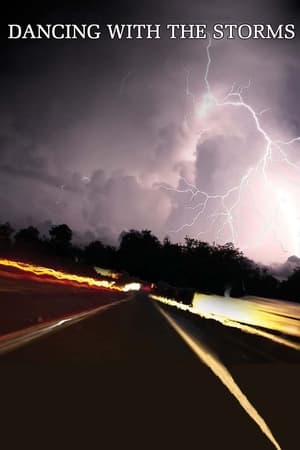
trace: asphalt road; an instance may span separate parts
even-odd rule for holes
[[[1,387],[2,435],[7,434],[11,448],[100,449],[116,448],[133,449],[225,449],[273,449],[272,445],[224,386],[187,346],[150,301],[139,295],[133,300],[47,336],[0,358]],[[271,429],[283,450],[299,449],[298,428],[298,415],[294,413],[293,406],[298,407],[300,399],[298,385],[300,371],[298,365],[250,364],[231,364],[229,369],[244,391]]]
[[[52,282],[44,282],[42,278],[33,280],[20,276],[21,274],[10,271],[0,269],[0,336],[14,331],[68,315],[96,308],[123,298],[128,294],[114,291],[91,289],[86,287],[76,286],[72,286],[61,284],[56,280]]]
[[[184,312],[171,307],[163,305],[163,309],[173,316],[180,325],[187,329],[189,333],[204,344],[210,347],[222,362],[226,365],[245,363],[287,363],[300,364],[300,351],[275,342],[257,335],[247,333],[239,329],[225,326],[212,319],[204,319],[196,315],[189,312]],[[292,341],[299,343],[299,338]],[[291,337],[282,335],[287,339]]]

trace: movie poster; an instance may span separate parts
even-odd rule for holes
[[[247,2],[212,0],[55,2],[39,2],[9,2],[2,6],[1,20],[0,123],[0,325],[1,439],[4,448],[107,449],[253,449],[299,450],[300,292],[300,10],[297,1],[268,0]]]

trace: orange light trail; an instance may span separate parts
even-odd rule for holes
[[[296,350],[300,350],[300,344],[273,332],[278,332],[298,338],[300,338],[300,305],[295,304],[288,302],[259,298],[243,299],[227,298],[219,296],[201,294],[195,293],[192,303],[192,305],[187,305],[177,301],[177,300],[155,295],[149,295],[153,300],[199,316],[206,319],[212,319],[226,326],[239,329],[244,332],[262,337],[270,340],[278,344],[287,346]]]
[[[110,289],[123,292],[134,291],[138,291],[141,287],[141,283],[128,283],[124,285],[117,285],[115,281],[102,280],[90,277],[77,275],[75,274],[70,274],[53,269],[21,262],[5,259],[0,259],[0,265],[6,267],[12,268],[34,275],[38,277],[48,277],[52,280],[57,280],[66,284],[75,284],[86,287],[100,289]]]

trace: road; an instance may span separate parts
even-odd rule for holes
[[[204,319],[189,312],[184,312],[172,307],[163,305],[163,309],[173,316],[180,325],[187,329],[189,333],[204,344],[210,347],[226,365],[245,363],[295,363],[300,364],[300,351],[255,334],[250,334],[239,329],[226,326],[213,319]],[[289,342],[293,342],[299,347],[299,339],[291,340],[289,336],[280,335],[284,343],[287,338]]]
[[[0,359],[0,369],[3,391],[1,398],[2,430],[8,433],[11,448],[76,448],[185,449],[270,449],[274,447],[222,383],[195,355],[162,315],[154,304],[143,296],[137,295],[133,300],[91,317],[4,355]],[[228,368],[249,399],[267,423],[283,450],[299,449],[298,430],[298,417],[293,411],[293,407],[299,404],[298,382],[300,373],[298,365],[231,364]]]
[[[126,296],[126,293],[106,290],[97,290],[77,285],[71,285],[61,284],[56,280],[44,282],[43,278],[29,279],[20,272],[4,270],[0,267],[0,335],[14,331],[68,315],[77,313],[102,306],[111,302],[118,301]]]

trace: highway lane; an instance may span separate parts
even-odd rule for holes
[[[57,280],[45,280],[37,278],[33,280],[22,277],[22,273],[17,273],[0,270],[0,336],[14,331],[33,326],[52,320],[59,319],[67,315],[79,313],[88,309],[94,309],[126,297],[127,293],[113,291],[102,289],[94,289],[77,285],[72,286],[60,284]]]
[[[94,315],[102,313],[114,307],[119,306],[120,303],[131,301],[134,298],[128,294],[126,298],[108,303],[101,306],[78,313],[66,315],[56,319],[48,321],[44,321],[41,323],[6,334],[0,336],[0,355],[4,354],[23,346],[44,336],[58,331],[90,317]]]
[[[13,424],[14,433],[10,433],[12,448],[16,448],[12,438],[21,438],[24,448],[24,434],[15,432],[21,429],[26,431],[26,440],[32,445],[45,441],[45,435],[56,448],[99,448],[218,449],[271,449],[273,446],[223,385],[187,346],[150,301],[139,295],[136,299],[97,316],[92,317],[0,357],[1,379],[6,391],[2,397],[2,408],[5,412],[4,428],[9,430],[9,421]],[[284,386],[285,395],[281,395],[281,404],[276,405],[279,393],[275,391],[280,385],[273,364],[264,369],[264,381],[268,380],[267,399],[259,400],[263,390],[260,377],[261,365],[243,364],[230,367],[246,394],[250,392],[255,400],[254,405],[264,418],[284,450],[296,449],[298,436],[293,414],[289,409],[293,392],[292,402],[299,402],[299,394],[291,384]]]
[[[237,328],[228,327],[212,319],[204,319],[189,312],[184,312],[172,307],[158,303],[157,306],[168,312],[182,326],[193,336],[200,340],[204,344],[209,346],[218,356],[224,364],[228,365],[244,363],[293,363],[300,364],[300,351],[286,346],[254,334],[247,333]]]
[[[198,293],[194,294],[191,304],[183,303],[175,299],[169,298],[151,293],[150,297],[157,302],[167,307],[186,313],[190,316],[197,316],[208,321],[228,327],[242,331],[241,335],[253,335],[257,339],[267,340],[273,343],[300,352],[300,305],[296,303],[258,297],[252,297],[234,298]],[[227,333],[232,335],[233,331]]]

